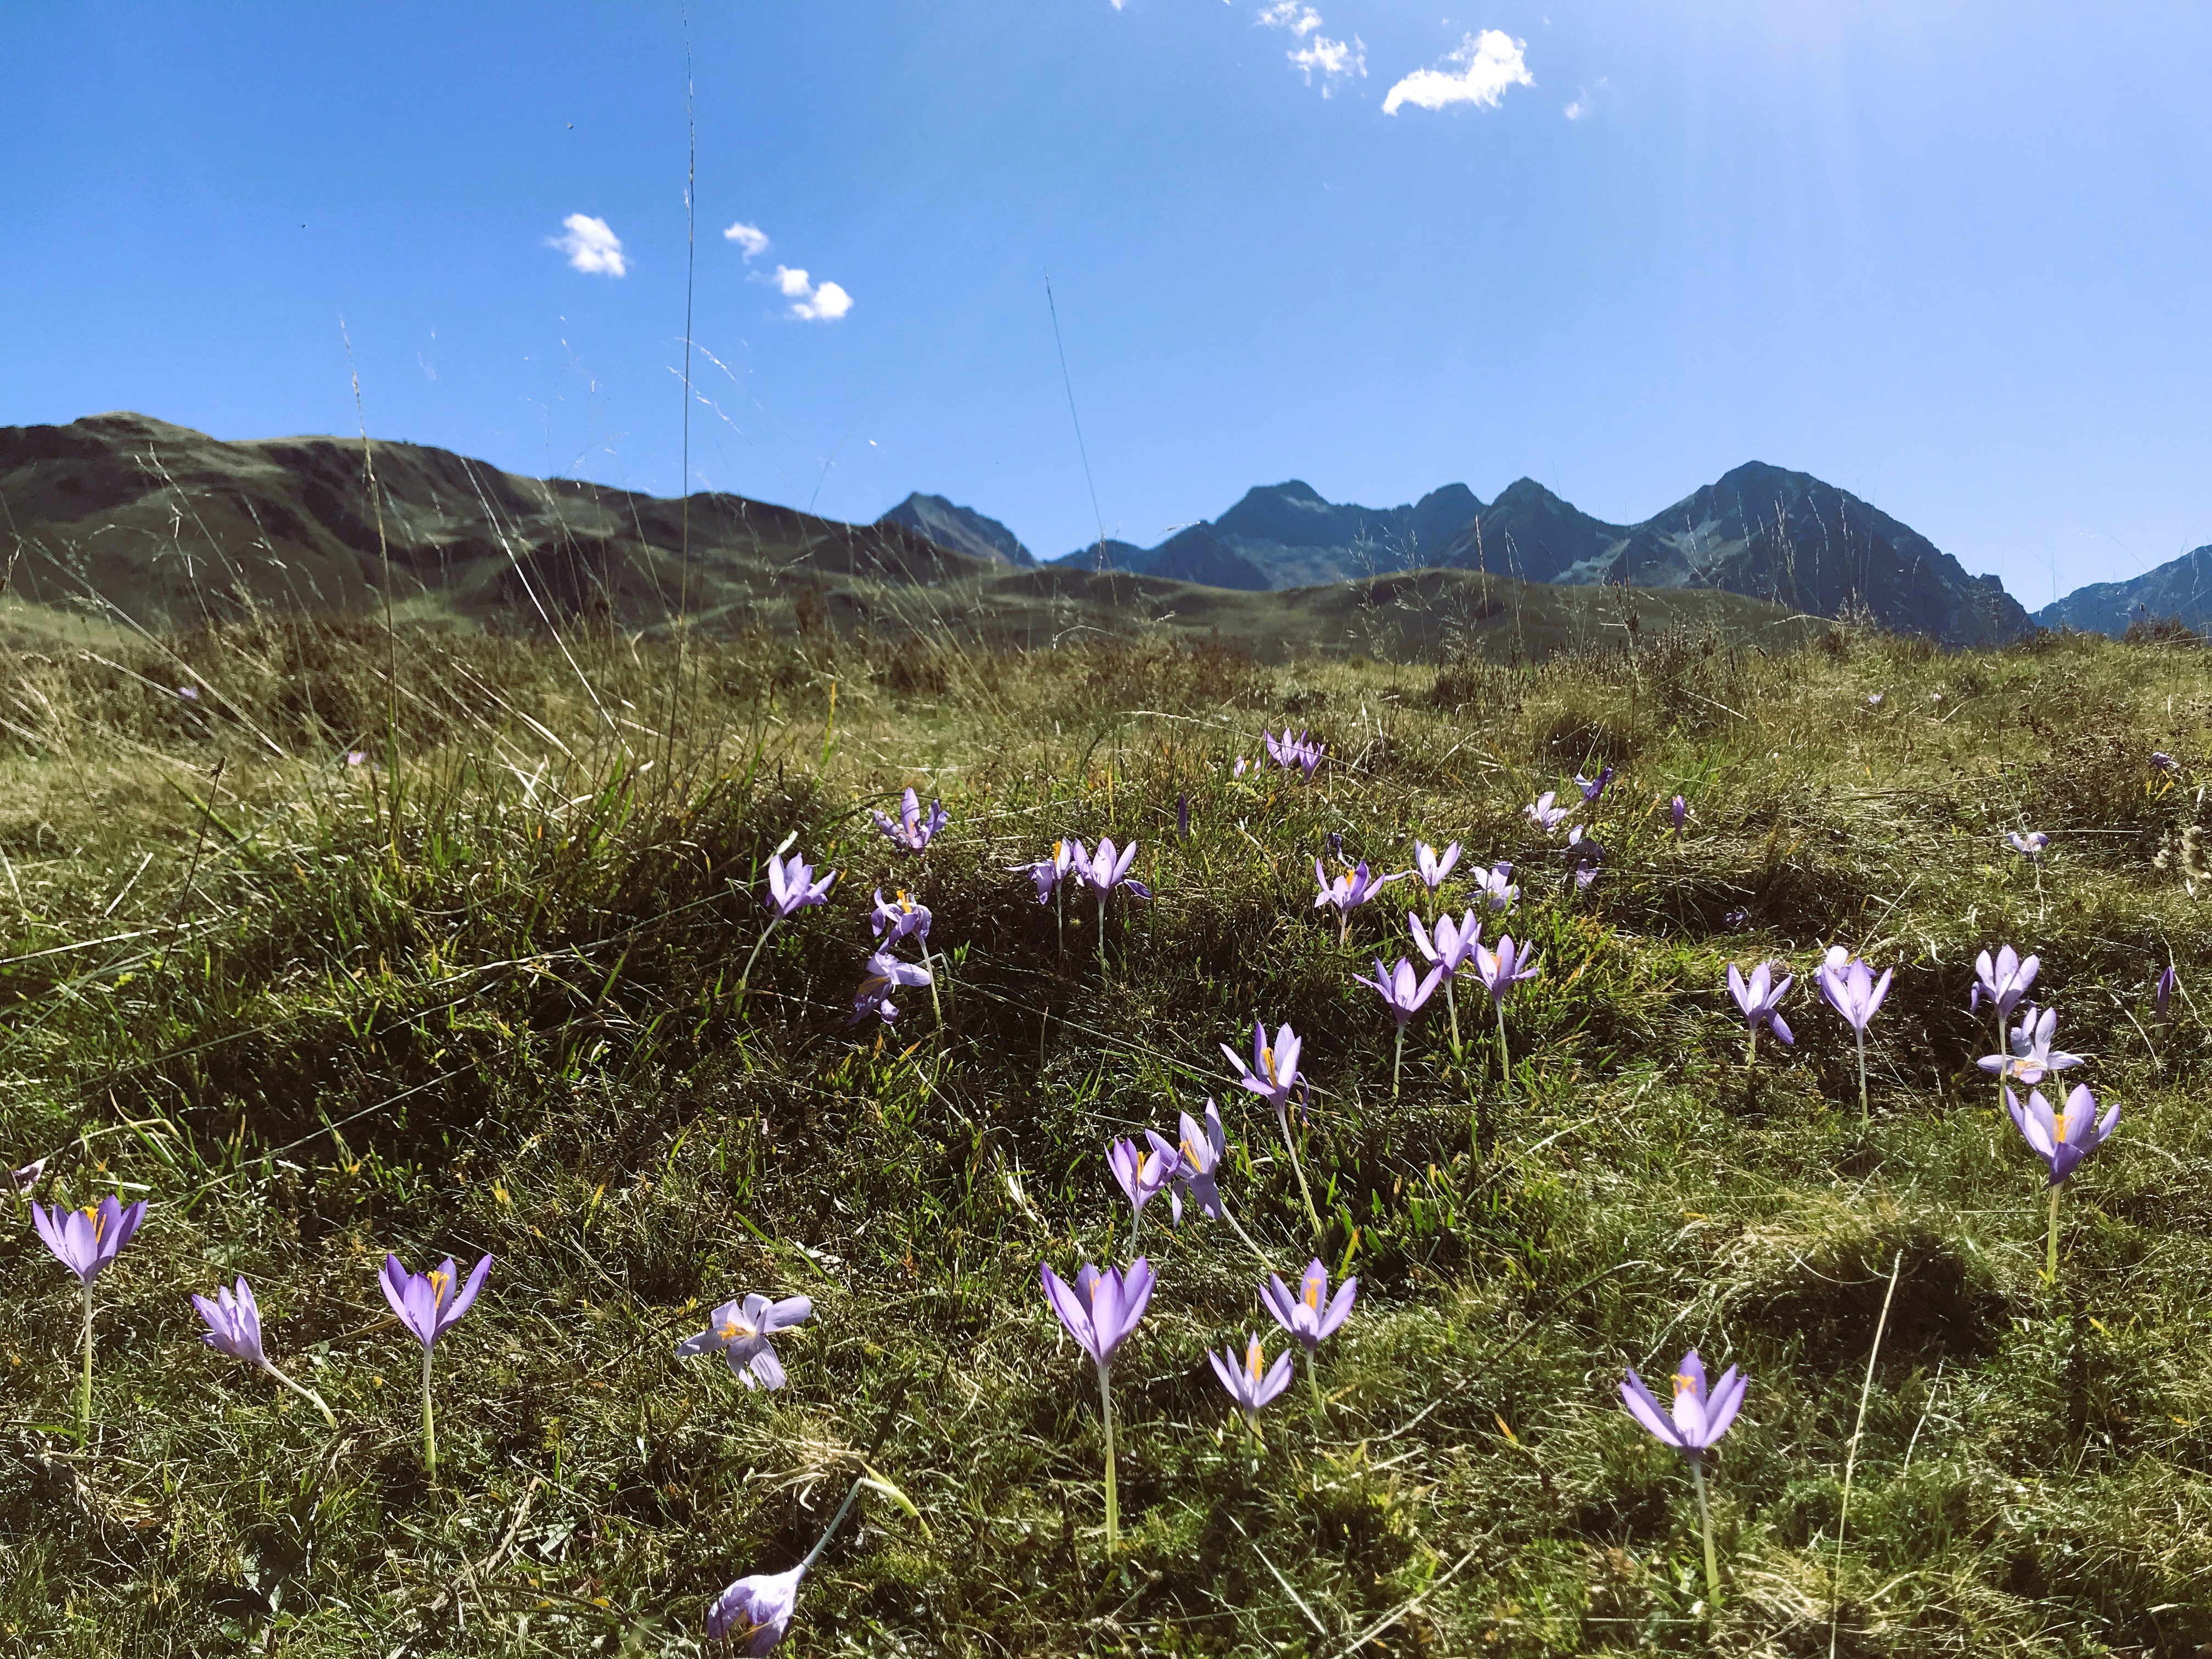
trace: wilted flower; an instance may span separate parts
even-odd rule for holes
[[[2170,963],[2159,975],[2154,984],[2153,1000],[2154,1018],[2161,1023],[2171,1018],[2171,999],[2178,985],[2178,975],[2174,966]],[[43,1165],[39,1165],[31,1166],[33,1171]],[[27,1183],[23,1189],[27,1190]]]
[[[1587,778],[1577,772],[1573,781],[1580,791],[1585,804],[1595,805],[1616,775],[1614,767],[1608,765],[1602,768],[1596,778]]]
[[[1979,1068],[2006,1079],[2032,1085],[2041,1083],[2047,1074],[2082,1064],[2081,1056],[2051,1048],[2057,1017],[2055,1008],[2045,1007],[2039,1013],[2033,1004],[2021,1009],[2021,1021],[2008,1035],[2008,1053],[1984,1056],[1977,1062]]]
[[[1479,893],[1487,900],[1489,908],[1494,913],[1508,910],[1517,899],[1521,890],[1510,880],[1514,866],[1510,861],[1502,861],[1493,866],[1475,875],[1474,878]]]
[[[456,1294],[457,1268],[450,1257],[428,1274],[409,1274],[396,1256],[388,1254],[380,1282],[390,1306],[404,1327],[421,1343],[423,1353],[422,1390],[422,1428],[427,1474],[435,1480],[436,1450],[431,1389],[432,1356],[435,1341],[469,1310],[478,1295],[494,1259],[489,1254],[481,1258],[464,1285]]]
[[[1257,1436],[1257,1413],[1287,1388],[1292,1370],[1292,1355],[1287,1348],[1268,1366],[1258,1336],[1248,1333],[1248,1346],[1243,1363],[1239,1364],[1232,1348],[1216,1353],[1209,1349],[1208,1357],[1217,1377],[1243,1414],[1247,1425]]]
[[[215,1299],[195,1294],[190,1299],[209,1328],[203,1340],[210,1346],[261,1370],[285,1387],[313,1404],[333,1430],[337,1426],[334,1414],[318,1393],[302,1387],[278,1370],[265,1356],[258,1306],[246,1279],[241,1275],[235,1279],[235,1288],[218,1286]]]
[[[903,791],[900,820],[896,823],[879,811],[871,809],[871,815],[878,829],[901,851],[918,855],[945,825],[949,818],[939,803],[933,799],[926,817],[921,814],[915,790],[909,787]]]
[[[2154,750],[2149,757],[2149,763],[2153,769],[2159,771],[2170,773],[2179,769],[2179,763],[2167,752]]]
[[[1133,1251],[1143,1206],[1168,1186],[1179,1170],[1179,1152],[1155,1132],[1146,1129],[1145,1146],[1126,1137],[1110,1144],[1108,1160],[1112,1174],[1133,1206],[1132,1248]]]
[[[854,1013],[848,1024],[856,1023],[872,1013],[887,1024],[895,1022],[900,1012],[890,998],[895,988],[932,984],[932,974],[927,967],[904,963],[880,950],[869,956],[864,977],[854,994]]]
[[[1462,851],[1461,844],[1454,841],[1440,856],[1427,842],[1416,840],[1416,872],[1425,887],[1432,894],[1437,890],[1459,861]]]
[[[1593,837],[1587,836],[1583,826],[1576,825],[1570,830],[1568,842],[1562,851],[1562,856],[1578,890],[1587,889],[1596,878],[1601,865],[1607,855],[1607,849]]]
[[[784,861],[771,854],[766,864],[766,878],[769,894],[765,905],[775,912],[779,920],[787,919],[800,909],[826,904],[828,894],[839,872],[829,871],[817,883],[814,878],[812,867],[795,853]]]
[[[1732,1365],[1708,1394],[1706,1373],[1694,1349],[1686,1355],[1673,1379],[1672,1410],[1662,1413],[1650,1390],[1632,1367],[1621,1388],[1621,1397],[1632,1416],[1662,1442],[1683,1452],[1689,1461],[1701,1517],[1710,1601],[1717,1606],[1721,1589],[1709,1507],[1702,1471],[1704,1453],[1711,1448],[1736,1419],[1747,1382]]]
[[[2026,834],[2017,831],[2008,832],[2007,839],[2015,852],[2032,859],[2039,858],[2050,843],[2051,837],[2047,833],[2039,831]]]
[[[777,1332],[796,1327],[811,1316],[811,1299],[802,1295],[774,1301],[756,1292],[714,1308],[708,1328],[678,1343],[674,1351],[678,1357],[689,1357],[720,1348],[731,1370],[747,1388],[781,1389],[788,1379],[770,1340]]]
[[[148,1205],[142,1200],[124,1207],[117,1198],[109,1195],[96,1205],[74,1210],[32,1205],[32,1213],[37,1231],[51,1252],[76,1275],[88,1291],[100,1273],[112,1261],[142,1224]]]
[[[904,890],[898,890],[892,899],[886,901],[879,888],[874,890],[874,902],[870,914],[871,929],[885,951],[911,935],[927,941],[933,919],[931,911],[911,897]]]
[[[1523,806],[1524,816],[1539,830],[1547,834],[1556,830],[1559,824],[1570,816],[1574,808],[1554,806],[1555,792],[1546,791],[1534,802]]]
[[[1727,971],[1727,987],[1747,1022],[1750,1036],[1747,1055],[1747,1066],[1754,1056],[1758,1033],[1761,1024],[1768,1025],[1780,1042],[1794,1047],[1794,1036],[1778,1009],[1794,982],[1794,975],[1785,975],[1777,983],[1771,976],[1776,965],[1762,962],[1755,968],[1747,983],[1736,965],[1731,962]]]
[[[2006,1019],[2032,986],[2039,970],[2039,957],[2033,953],[2022,959],[2009,945],[2002,946],[1994,957],[1985,950],[1976,959],[1977,981],[1970,994],[1970,1012],[1978,1012],[1979,1002],[1985,998],[1993,1000],[1999,1020]]]
[[[706,1626],[710,1640],[744,1641],[748,1655],[764,1656],[783,1639],[795,1609],[798,1591],[804,1567],[780,1574],[750,1576],[738,1579],[725,1589],[710,1606]]]
[[[1072,1288],[1044,1265],[1041,1272],[1045,1295],[1064,1327],[1094,1362],[1098,1371],[1106,1437],[1105,1469],[1106,1528],[1109,1549],[1118,1541],[1118,1513],[1109,1371],[1116,1352],[1140,1322],[1154,1287],[1154,1276],[1146,1259],[1140,1257],[1133,1262],[1126,1275],[1110,1267],[1103,1271],[1085,1262]]]
[[[1815,979],[1824,1000],[1849,1022],[1856,1033],[1859,1061],[1863,1124],[1869,1116],[1864,1036],[1869,1024],[1885,999],[1893,980],[1893,969],[1885,969],[1877,981],[1867,963],[1839,946],[1830,946]]]

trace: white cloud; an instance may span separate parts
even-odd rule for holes
[[[1320,71],[1324,98],[1330,95],[1337,79],[1366,76],[1364,43],[1356,34],[1348,41],[1333,39],[1322,33],[1323,20],[1316,9],[1300,0],[1275,0],[1260,10],[1257,21],[1261,26],[1287,29],[1300,44],[1285,54],[1293,66],[1300,68],[1309,86],[1316,70]]]
[[[1583,119],[1593,112],[1594,100],[1589,88],[1578,88],[1577,98],[1565,107],[1564,114],[1570,121]],[[1607,88],[1608,77],[1600,77],[1595,85],[1601,93]]]
[[[1463,37],[1462,46],[1444,60],[1461,66],[1458,70],[1420,69],[1401,79],[1385,94],[1384,112],[1395,114],[1401,106],[1409,103],[1424,109],[1437,110],[1460,102],[1495,109],[1509,87],[1534,85],[1523,58],[1526,41],[1515,40],[1500,30],[1488,29]]]
[[[834,281],[814,285],[805,270],[777,265],[772,278],[781,294],[793,301],[788,311],[793,318],[805,320],[836,320],[848,314],[854,303],[851,295]]]
[[[570,265],[578,271],[619,277],[627,274],[628,262],[620,240],[605,220],[577,212],[564,219],[565,234],[548,240],[548,244],[567,253]]]
[[[756,258],[769,247],[770,240],[757,226],[739,221],[727,228],[723,233],[725,238],[739,245],[747,261]]]

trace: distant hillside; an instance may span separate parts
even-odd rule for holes
[[[1021,568],[1032,567],[1038,562],[1005,525],[973,509],[954,504],[943,496],[915,492],[875,521],[916,532],[942,547],[990,561]]]
[[[2129,580],[2087,585],[2038,611],[2034,619],[2044,627],[2121,635],[2134,621],[2177,618],[2200,633],[2212,628],[2212,545],[2205,545]]]
[[[1218,520],[1184,527],[1152,550],[1113,544],[1110,568],[1242,591],[1280,590],[1432,566],[1477,568],[1545,583],[1629,585],[1644,589],[1717,588],[1827,617],[1862,612],[1889,628],[1960,645],[2002,641],[2030,630],[2032,619],[1993,576],[1973,576],[1915,531],[1849,493],[1806,474],[1751,462],[1638,525],[1614,525],[1590,517],[1531,479],[1518,480],[1486,507],[1462,483],[1444,486],[1413,504],[1382,509],[1328,502],[1301,480],[1252,489]],[[1054,562],[1092,568],[1097,550],[1085,548]]]

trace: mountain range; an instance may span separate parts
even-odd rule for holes
[[[2212,632],[2212,545],[2208,544],[2129,580],[2087,585],[2038,611],[2035,620],[2043,627],[2120,635],[2134,623],[2178,620],[2200,633]]]

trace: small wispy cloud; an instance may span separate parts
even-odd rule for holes
[[[1364,43],[1356,34],[1348,41],[1332,38],[1322,33],[1325,22],[1317,10],[1302,0],[1275,0],[1260,9],[1257,21],[1261,26],[1287,29],[1298,43],[1285,54],[1293,66],[1300,68],[1308,85],[1313,84],[1315,74],[1319,71],[1323,97],[1330,96],[1337,81],[1367,75]]]
[[[1394,114],[1405,104],[1435,111],[1462,102],[1496,109],[1508,88],[1535,84],[1524,60],[1525,41],[1516,40],[1499,30],[1487,29],[1464,37],[1462,46],[1443,60],[1457,69],[1428,68],[1414,71],[1391,87],[1385,97],[1383,112]]]
[[[1577,97],[1565,107],[1564,114],[1570,121],[1585,118],[1592,112],[1595,101],[1589,88],[1578,88]],[[1609,84],[1609,78],[1601,76],[1595,83],[1596,89],[1602,93]]]
[[[722,233],[726,239],[739,245],[744,258],[749,261],[763,252],[770,246],[770,238],[757,226],[742,221],[731,225]]]
[[[604,219],[576,212],[563,220],[564,234],[548,239],[548,245],[564,252],[572,268],[580,272],[620,277],[627,274],[628,262],[621,240]]]
[[[782,295],[793,301],[788,314],[801,320],[834,321],[847,315],[854,302],[848,291],[834,282],[812,283],[807,270],[778,264],[772,277]]]

